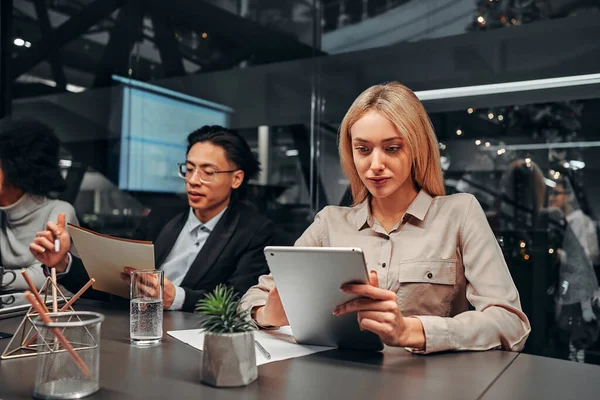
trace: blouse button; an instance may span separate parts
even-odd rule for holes
[[[431,272],[428,272],[426,276],[427,276],[428,279],[432,279],[433,275]]]
[[[386,267],[386,263],[383,263],[382,266],[382,268],[385,268]]]

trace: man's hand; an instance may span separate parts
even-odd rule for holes
[[[337,316],[342,315],[356,311],[360,329],[370,331],[378,335],[387,346],[401,346],[419,348],[425,348],[425,337],[422,325],[419,319],[402,317],[395,292],[379,288],[377,272],[372,270],[369,276],[370,284],[349,284],[341,286],[341,290],[347,293],[362,296],[337,307],[333,312]]]
[[[71,238],[66,228],[65,213],[60,213],[56,224],[49,220],[45,231],[37,232],[36,236],[30,245],[30,250],[34,257],[47,267],[54,268],[60,273],[66,270],[68,263],[68,253],[70,249]],[[58,252],[55,251],[55,239],[59,238],[60,248]]]
[[[285,326],[290,324],[285,313],[277,288],[275,287],[270,290],[265,306],[256,309],[255,315],[255,319],[258,324],[264,326]]]
[[[144,294],[150,297],[159,298],[160,284],[157,280],[145,279],[142,281],[138,282],[138,287],[142,290]],[[172,304],[175,298],[176,292],[176,287],[171,281],[164,277],[163,307],[163,309],[168,309]],[[123,271],[121,274],[121,279],[131,285],[131,272],[137,269],[129,267],[124,267]]]

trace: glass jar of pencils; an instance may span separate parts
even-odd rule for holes
[[[38,316],[31,319],[37,332],[37,361],[34,397],[44,399],[75,399],[87,396],[99,390],[100,329],[105,316],[94,312],[61,312],[45,314],[43,319]]]

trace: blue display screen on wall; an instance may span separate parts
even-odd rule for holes
[[[122,131],[120,153],[119,180],[119,189],[137,191],[166,192],[185,192],[184,182],[177,174],[177,162],[185,162],[186,140],[188,134],[204,125],[218,125],[229,127],[232,109],[228,107],[150,84],[114,76],[112,77],[123,84]]]

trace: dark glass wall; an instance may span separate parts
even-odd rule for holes
[[[367,86],[396,79],[416,91],[429,111],[440,140],[447,192],[473,192],[482,204],[500,243],[534,328],[527,352],[598,363],[598,319],[583,322],[575,330],[565,326],[565,315],[584,316],[577,306],[562,307],[560,294],[565,285],[560,273],[560,254],[569,254],[564,239],[571,213],[584,214],[595,227],[600,206],[600,187],[594,178],[597,171],[599,79],[600,67],[600,9],[595,1],[418,0],[224,0],[220,1],[94,0],[2,0],[0,27],[3,57],[0,72],[4,98],[12,98],[12,115],[38,118],[55,128],[63,143],[62,164],[70,187],[61,197],[75,205],[82,224],[105,233],[130,237],[141,229],[154,236],[165,220],[186,206],[182,180],[177,179],[175,167],[185,156],[185,136],[203,124],[222,124],[237,130],[247,139],[264,169],[252,186],[252,201],[272,218],[291,244],[326,204],[347,204],[347,181],[340,170],[337,152],[337,128],[351,102]],[[465,95],[463,87],[506,83],[510,85],[487,86]],[[533,81],[587,75],[574,81]],[[595,264],[591,238],[586,255]],[[557,204],[565,194],[570,206]],[[556,313],[557,305],[574,314]]]

